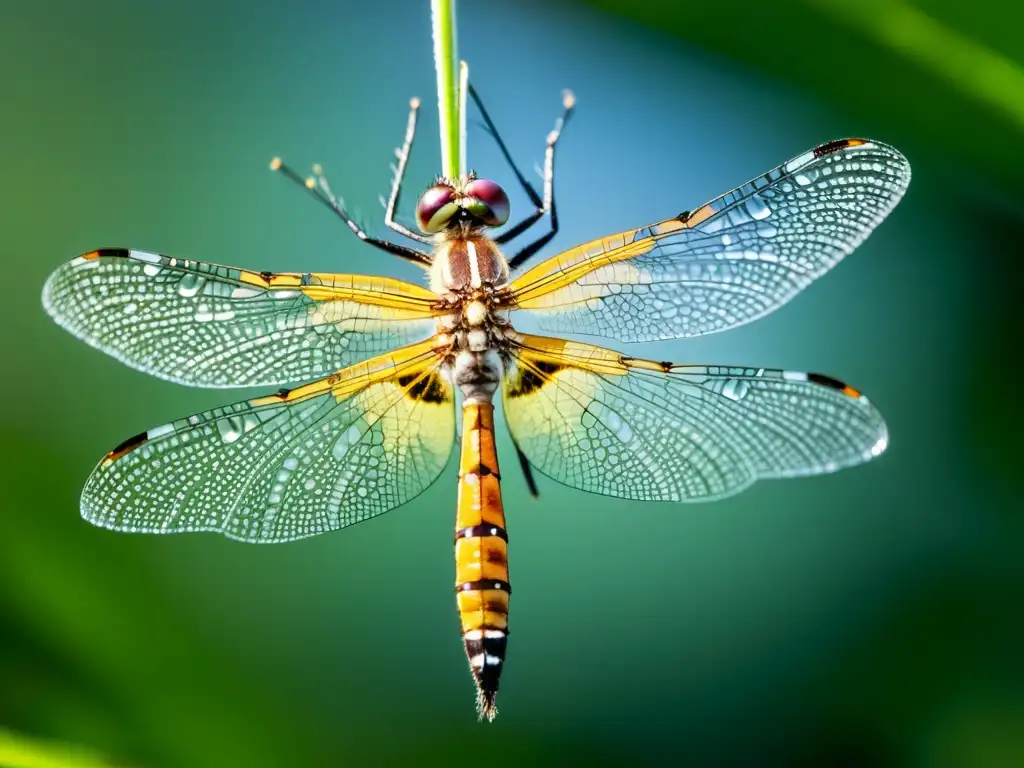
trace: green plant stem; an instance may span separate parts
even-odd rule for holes
[[[463,156],[460,131],[461,126],[456,44],[455,0],[431,0],[434,49],[437,80],[439,121],[443,175],[456,180],[462,175],[461,161]]]

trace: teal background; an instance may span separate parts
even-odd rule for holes
[[[825,371],[865,390],[887,417],[892,439],[883,459],[834,476],[762,484],[712,506],[649,505],[586,495],[541,479],[541,499],[528,498],[505,432],[500,436],[511,537],[512,633],[496,723],[478,726],[451,593],[455,468],[413,504],[345,532],[267,548],[206,536],[122,536],[90,527],[78,517],[78,492],[97,459],[125,436],[251,393],[185,389],[133,371],[60,331],[44,314],[38,297],[47,274],[64,261],[99,246],[126,246],[257,269],[374,272],[419,281],[418,269],[358,243],[343,226],[266,167],[275,154],[302,168],[318,160],[351,208],[379,234],[393,148],[401,140],[409,96],[424,97],[422,131],[410,166],[411,192],[427,185],[439,166],[427,3],[7,0],[0,20],[1,257],[8,286],[0,300],[4,415],[0,427],[0,731],[85,746],[127,765],[199,767],[398,764],[782,764],[792,766],[1005,766],[1024,763],[1022,506],[1018,479],[1024,421],[1020,396],[1022,202],[1021,91],[1006,90],[941,37],[921,42],[909,8],[1006,65],[1011,86],[1024,66],[1020,13],[991,2],[861,3],[460,3],[459,50],[514,154],[528,170],[541,156],[565,86],[580,102],[558,157],[561,232],[546,253],[690,209],[826,139],[863,135],[897,145],[915,169],[907,199],[855,254],[790,304],[759,322],[725,334],[629,349],[653,358]],[[510,176],[482,131],[470,130],[470,165],[513,188]],[[863,20],[890,19],[873,33]]]

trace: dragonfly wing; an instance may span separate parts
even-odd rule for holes
[[[547,337],[523,336],[511,353],[503,388],[504,410],[513,437],[534,467],[557,481],[586,491],[624,498],[665,501],[709,500],[733,494],[758,479],[823,473],[858,464],[884,451],[888,435],[881,415],[861,393],[826,376],[765,369],[675,365],[636,359],[599,347]]]
[[[555,256],[518,277],[507,289],[505,301],[508,308],[534,310],[544,330],[602,336],[628,342],[687,337],[725,330],[751,321],[773,311],[834,266],[864,240],[901,199],[910,180],[910,167],[905,157],[892,147],[876,142],[846,139],[819,146],[701,207],[659,223],[596,240]]]
[[[83,255],[58,268],[45,283],[42,302],[54,319],[71,333],[133,367],[182,384],[211,387],[272,386],[311,380],[399,345],[430,335],[434,328],[432,304],[437,298],[427,289],[393,279],[348,275],[256,272],[139,251],[108,249]]]
[[[82,517],[96,525],[120,531],[158,533],[210,531],[249,542],[276,542],[292,540],[351,525],[406,503],[433,483],[447,464],[453,444],[455,419],[453,389],[440,368],[440,359],[430,340],[355,365],[339,373],[292,390],[219,408],[152,429],[122,444],[103,458],[88,480],[81,499]]]

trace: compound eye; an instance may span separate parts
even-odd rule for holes
[[[463,207],[487,226],[497,227],[506,223],[510,214],[510,203],[507,195],[500,185],[487,179],[475,179],[467,184],[463,190],[464,198]]]
[[[458,210],[458,206],[455,200],[455,192],[451,187],[443,184],[438,184],[425,191],[420,198],[416,207],[416,218],[418,226],[423,232],[431,234],[443,231],[451,218]]]

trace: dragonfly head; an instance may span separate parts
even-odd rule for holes
[[[488,227],[498,227],[507,222],[510,212],[510,203],[507,195],[501,186],[490,180],[478,178],[472,172],[459,183],[441,177],[421,195],[416,207],[417,224],[422,231],[429,234],[436,234],[458,224],[466,224]]]

